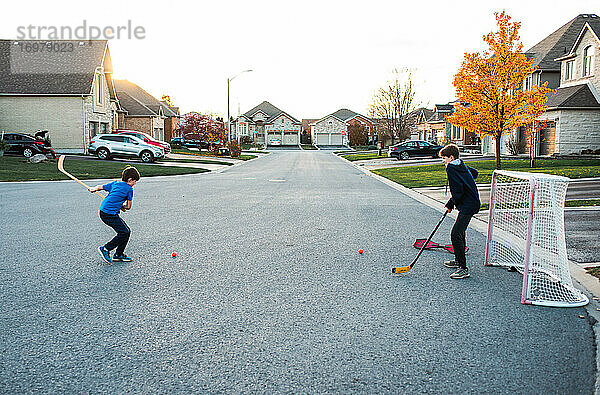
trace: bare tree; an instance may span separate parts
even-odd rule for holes
[[[415,100],[415,87],[413,82],[412,71],[409,69],[394,69],[392,79],[377,90],[373,96],[372,103],[369,109],[369,115],[373,118],[378,118],[383,120],[386,129],[377,132],[380,138],[390,138],[393,146],[397,138],[400,142],[410,137],[409,113],[416,109],[418,104]]]

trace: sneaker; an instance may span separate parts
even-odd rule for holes
[[[97,248],[99,252],[104,261],[110,264],[112,264],[112,260],[110,256],[110,252],[103,246],[101,246]]]
[[[456,279],[461,279],[470,277],[470,275],[468,269],[469,268],[460,268],[449,276],[451,277],[449,278]]]
[[[124,254],[119,255],[115,254],[112,259],[116,262],[131,262],[132,260],[132,258],[127,256]]]
[[[444,262],[444,266],[450,268],[457,268],[460,266],[453,260],[449,260],[451,261],[446,261]]]

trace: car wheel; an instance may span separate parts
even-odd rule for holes
[[[110,158],[110,156],[109,151],[105,148],[99,148],[97,152],[97,157],[102,160],[106,160]]]
[[[153,161],[155,159],[150,151],[143,151],[140,155],[141,160],[145,163],[149,163]]]
[[[409,156],[408,152],[405,151],[401,153],[399,157],[400,159],[405,160],[409,159]]]
[[[27,147],[23,149],[23,156],[27,158],[31,157],[33,154],[33,150],[30,148]]]

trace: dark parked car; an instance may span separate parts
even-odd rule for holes
[[[18,133],[4,133],[4,140],[9,145],[9,149],[4,154],[22,155],[28,158],[36,154],[43,154],[51,158],[56,158],[55,152],[47,139],[37,138],[28,134]]]
[[[388,156],[397,158],[399,160],[405,160],[411,157],[429,157],[438,158],[439,152],[443,147],[439,145],[435,145],[425,141],[418,140],[414,140],[398,144],[389,147],[388,152]]]

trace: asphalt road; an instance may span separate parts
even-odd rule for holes
[[[0,393],[157,393],[174,392],[417,393],[593,393],[595,360],[593,333],[582,309],[545,308],[520,305],[521,275],[483,266],[484,237],[473,230],[467,234],[472,278],[459,281],[449,279],[450,270],[440,264],[450,256],[443,252],[426,252],[408,276],[391,276],[390,267],[408,264],[417,252],[411,246],[415,238],[429,235],[440,214],[368,176],[326,151],[280,151],[220,173],[143,179],[135,186],[134,210],[122,215],[133,230],[127,253],[135,259],[133,263],[104,265],[95,248],[113,235],[97,216],[99,199],[74,182],[0,183],[1,241],[0,289],[3,307],[0,312]],[[434,241],[449,242],[450,221],[443,223]]]

